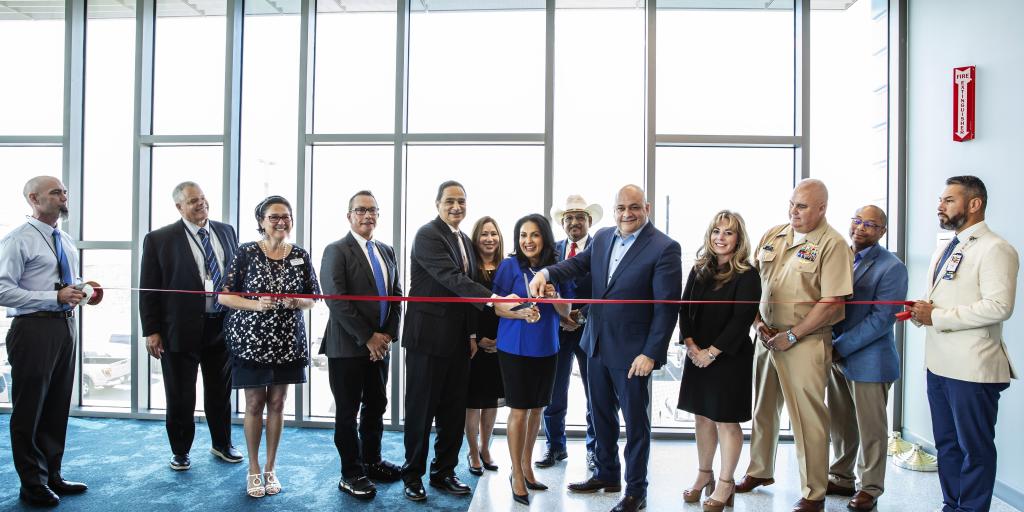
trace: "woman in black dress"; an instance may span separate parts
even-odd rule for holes
[[[232,357],[233,389],[244,389],[246,403],[244,425],[248,454],[247,494],[254,498],[280,493],[281,485],[275,474],[276,455],[283,426],[283,410],[289,384],[306,383],[305,368],[309,363],[308,346],[302,310],[311,309],[314,303],[312,299],[257,296],[219,295],[219,303],[232,309],[225,324],[226,339]],[[257,206],[255,214],[263,240],[242,244],[236,252],[224,283],[225,291],[249,293],[320,294],[318,282],[308,252],[286,241],[292,229],[292,212],[289,202],[280,196],[270,196]],[[259,462],[259,450],[263,429],[263,416],[265,408],[267,413],[266,428],[266,465],[261,469]]]
[[[498,365],[496,344],[498,323],[493,307],[484,307],[478,316],[477,339],[477,350],[471,361],[465,428],[468,450],[468,459],[469,472],[480,477],[484,469],[498,471],[489,452],[489,446],[500,401],[504,395],[501,373]],[[503,249],[503,238],[496,222],[486,215],[475,223],[472,233],[478,272],[474,279],[487,288],[491,289],[494,274],[502,259]]]
[[[717,304],[683,304],[680,313],[680,338],[686,346],[687,354],[677,407],[695,415],[699,470],[695,484],[684,492],[685,502],[698,502],[703,490],[708,496],[703,505],[704,511],[720,511],[727,505],[731,505],[735,489],[733,475],[742,449],[743,439],[740,423],[751,420],[752,367],[754,350],[750,331],[757,312],[761,293],[760,275],[749,263],[750,245],[743,219],[739,214],[725,210],[716,214],[709,226],[683,293],[683,300],[702,301],[749,301],[745,303]],[[721,446],[721,484],[717,486],[711,467],[715,456],[716,444]]]

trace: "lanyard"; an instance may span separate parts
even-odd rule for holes
[[[63,273],[63,269],[61,268],[61,264],[60,259],[56,251],[55,247],[51,245],[50,239],[41,231],[34,225],[31,223],[27,224],[40,234],[47,246],[55,257],[57,265],[57,269],[58,281],[62,280]],[[59,232],[57,236],[60,236]],[[69,282],[64,284],[70,284]],[[70,266],[70,260],[69,263]]]

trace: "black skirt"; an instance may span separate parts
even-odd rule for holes
[[[557,354],[544,357],[533,357],[510,354],[499,350],[498,355],[507,406],[516,409],[532,409],[546,406],[550,404],[553,390],[557,359]]]
[[[504,395],[503,383],[497,353],[489,353],[479,350],[470,361],[470,374],[466,408],[471,409],[499,408],[499,401]]]
[[[240,365],[233,361],[232,368],[232,389],[261,388],[273,385],[288,384],[298,384],[305,383],[307,379],[304,366],[286,366],[256,367]]]

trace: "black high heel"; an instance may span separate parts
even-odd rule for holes
[[[541,491],[550,489],[545,484],[538,482],[532,482],[529,480],[524,478],[525,484],[528,490],[536,490]]]
[[[529,493],[520,495],[515,492],[513,481],[513,478],[510,474],[509,481],[513,496],[515,502],[525,505],[529,506],[530,502],[529,497]]]
[[[492,462],[485,461],[481,454],[480,459],[483,469],[490,471],[498,471],[499,467]]]
[[[471,474],[479,477],[483,475],[483,467],[476,467],[472,466],[470,457],[467,453],[467,463],[468,469]]]

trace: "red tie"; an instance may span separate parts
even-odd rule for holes
[[[572,242],[570,248],[569,255],[568,253],[568,258],[572,258],[576,255],[577,247],[577,242]]]

